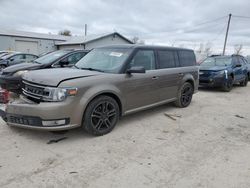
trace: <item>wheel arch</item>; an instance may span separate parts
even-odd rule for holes
[[[91,101],[92,101],[98,97],[101,96],[105,95],[113,98],[117,103],[119,107],[120,115],[119,113],[120,117],[123,113],[123,109],[124,103],[121,97],[119,90],[112,88],[114,89],[110,89],[104,90],[101,88],[95,88],[90,90],[85,93],[80,101],[80,105],[82,109],[82,117],[84,117],[85,112],[87,108]]]

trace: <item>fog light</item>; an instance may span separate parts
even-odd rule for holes
[[[43,126],[52,126],[65,125],[66,124],[66,120],[64,119],[60,119],[62,120],[56,120],[42,121]]]

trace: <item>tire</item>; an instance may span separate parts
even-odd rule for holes
[[[226,92],[230,92],[232,90],[233,86],[233,77],[231,76],[229,76],[227,81],[222,88],[222,90]]]
[[[241,82],[240,81],[240,86],[246,87],[248,83],[248,75],[246,75],[245,80]]]
[[[101,136],[111,132],[117,123],[119,119],[119,116],[120,112],[119,107],[117,103],[112,97],[106,96],[99,96],[91,101],[87,107],[84,115],[83,124],[84,129],[89,133],[96,136]]]
[[[6,65],[0,65],[0,71],[1,71],[7,67]]]
[[[183,108],[187,107],[191,103],[193,94],[194,93],[194,89],[191,83],[187,82],[185,82],[181,87],[178,93],[178,98],[175,102],[175,105],[178,107]]]

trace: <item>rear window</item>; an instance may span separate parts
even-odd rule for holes
[[[174,51],[166,50],[161,50],[157,52],[158,54],[159,63],[160,69],[167,68],[172,68],[176,67],[175,62],[175,58]]]
[[[194,66],[196,63],[195,55],[194,55],[193,51],[190,51],[182,50],[178,52],[180,63],[182,67],[190,66]]]

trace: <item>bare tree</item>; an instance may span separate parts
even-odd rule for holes
[[[132,38],[131,41],[135,44],[145,44],[145,41],[136,36]]]
[[[60,35],[68,36],[72,36],[71,31],[66,29],[62,30],[57,33]]]
[[[204,49],[204,53],[207,57],[211,55],[212,52],[211,47],[212,49],[212,44],[208,42],[208,44],[207,42]]]
[[[241,44],[236,45],[234,46],[235,54],[239,55],[242,54],[243,45]]]

